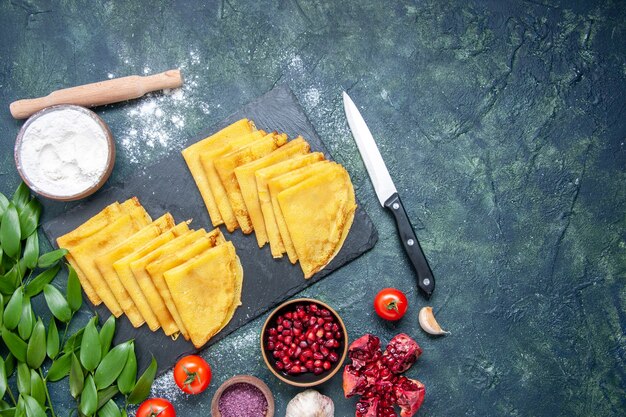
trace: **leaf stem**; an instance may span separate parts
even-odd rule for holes
[[[49,406],[52,417],[56,417],[53,407],[53,404],[51,399],[49,393],[47,385],[47,380],[44,376],[42,371],[39,367],[38,371],[44,383],[44,388],[46,396]]]

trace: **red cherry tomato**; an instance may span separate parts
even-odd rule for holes
[[[172,404],[168,401],[164,399],[160,398],[152,398],[143,402],[136,413],[136,417],[176,417],[176,413],[174,408]]]
[[[202,392],[209,386],[212,376],[210,365],[200,357],[195,355],[188,355],[179,360],[175,366],[174,371],[174,379],[179,388],[186,393],[191,394],[197,394]]]
[[[408,307],[408,302],[404,293],[394,288],[385,288],[376,295],[374,302],[374,307],[377,314],[382,318],[386,320],[391,320],[393,321],[398,320],[404,316]]]

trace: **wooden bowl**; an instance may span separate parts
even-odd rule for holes
[[[58,201],[72,201],[82,199],[94,193],[103,186],[110,176],[114,166],[115,158],[115,144],[112,133],[106,123],[95,113],[87,108],[75,105],[67,105],[63,104],[48,107],[32,115],[24,124],[20,130],[16,139],[14,151],[14,156],[17,169],[20,176],[26,185],[35,193],[46,198]],[[24,170],[21,161],[21,149],[24,133],[33,121],[46,114],[65,109],[69,109],[77,111],[87,115],[91,118],[101,127],[107,141],[108,152],[106,165],[97,182],[88,188],[76,194],[67,196],[62,194],[62,196],[51,194],[34,185],[29,179],[27,174]]]
[[[307,298],[300,298],[288,301],[278,306],[268,317],[263,326],[260,339],[262,356],[266,365],[275,376],[287,384],[299,387],[311,387],[319,385],[327,381],[335,375],[341,368],[347,354],[348,348],[348,338],[346,328],[341,318],[336,311],[326,304],[318,300]],[[277,316],[292,310],[298,304],[308,304],[313,303],[322,308],[328,309],[331,313],[340,327],[343,335],[338,351],[341,352],[340,358],[329,370],[317,375],[310,372],[304,373],[297,375],[289,375],[278,369],[274,366],[275,360],[272,356],[271,351],[267,350],[265,346],[266,334],[268,326],[274,322]]]
[[[262,392],[267,401],[267,410],[264,417],[273,417],[275,412],[274,396],[267,385],[263,381],[256,377],[249,375],[238,375],[226,380],[218,389],[212,398],[211,407],[211,417],[221,417],[221,414],[219,410],[219,400],[226,389],[231,386],[238,383],[246,383],[254,386]]]

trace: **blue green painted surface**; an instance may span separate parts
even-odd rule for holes
[[[370,331],[386,340],[401,330],[415,336],[425,352],[408,374],[426,383],[427,395],[420,416],[614,416],[626,414],[626,48],[626,5],[619,1],[387,1],[371,0],[324,2],[285,0],[275,2],[239,1],[68,2],[5,0],[0,7],[0,192],[10,193],[19,182],[12,158],[13,142],[21,123],[10,118],[8,103],[18,98],[48,94],[53,89],[125,75],[157,72],[180,66],[188,82],[181,93],[155,96],[98,110],[118,140],[117,164],[110,182],[121,183],[145,166],[179,151],[185,139],[212,125],[277,84],[285,83],[294,91],[329,150],[351,173],[358,197],[377,226],[381,239],[371,252],[304,292],[336,307],[348,325],[351,339]],[[414,291],[413,274],[397,240],[392,220],[379,206],[344,119],[340,92],[346,89],[362,109],[406,205],[439,283],[431,304],[451,336],[438,339],[427,337],[417,326],[417,311],[427,303]],[[203,353],[215,370],[214,384],[205,394],[188,398],[173,390],[167,375],[157,382],[154,393],[171,397],[181,417],[209,414],[209,403],[216,386],[231,375],[250,372],[266,380],[276,395],[279,417],[296,389],[281,384],[264,368],[256,343],[263,317]],[[372,297],[383,285],[406,289],[412,302],[407,317],[397,324],[383,323],[370,313]],[[319,389],[336,400],[337,416],[352,416],[355,401],[342,399],[339,376]],[[72,404],[64,382],[52,389],[60,411]],[[47,219],[71,206],[60,204],[43,214]]]

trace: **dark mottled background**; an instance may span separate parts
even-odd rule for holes
[[[626,143],[626,4],[622,1],[478,0],[383,1],[379,0],[321,1],[288,0],[276,1],[45,1],[1,0],[0,13],[0,192],[9,193],[19,184],[12,157],[13,142],[21,123],[10,118],[8,103],[18,98],[43,95],[57,88],[131,74],[152,73],[181,66],[188,82],[183,90],[97,110],[110,125],[118,143],[117,165],[110,182],[122,182],[150,163],[177,154],[185,139],[212,125],[279,83],[291,86],[329,150],[352,174],[358,197],[378,227],[382,239],[371,252],[304,292],[336,306],[347,323],[351,339],[370,331],[386,339],[403,330],[413,335],[425,349],[422,358],[407,374],[425,382],[428,393],[420,416],[617,416],[626,414]],[[417,311],[427,303],[414,290],[412,272],[399,245],[391,219],[378,204],[344,118],[340,92],[346,89],[360,106],[402,195],[439,283],[431,302],[440,321],[453,335],[438,339],[427,337],[417,326]],[[214,368],[214,381],[207,393],[191,398],[175,392],[168,374],[157,381],[153,393],[172,399],[180,417],[208,415],[210,399],[217,385],[235,373],[253,373],[268,382],[276,396],[279,417],[297,390],[279,383],[263,366],[256,342],[263,317],[203,353]],[[372,297],[384,285],[408,290],[412,304],[406,318],[396,324],[382,323],[371,311]],[[342,399],[339,376],[319,389],[334,399],[338,416],[352,415],[355,401]],[[66,415],[71,403],[64,381],[53,388],[59,414]],[[56,214],[68,208],[59,203]]]

